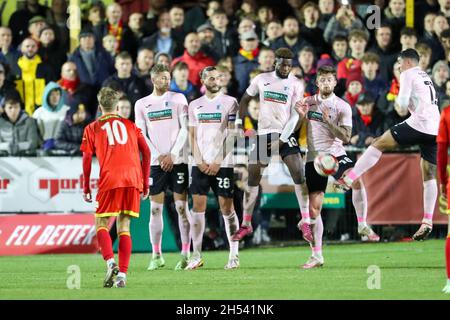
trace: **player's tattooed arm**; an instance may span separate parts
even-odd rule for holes
[[[348,144],[349,143],[351,139],[352,127],[348,126],[339,126],[331,122],[329,115],[329,110],[325,107],[322,112],[323,117],[323,121],[327,124],[328,124],[330,130],[338,139],[342,140],[344,144]]]

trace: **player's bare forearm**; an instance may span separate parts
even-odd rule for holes
[[[244,93],[244,94],[240,101],[239,106],[239,116],[242,120],[247,111],[248,105],[250,101],[252,98],[252,96],[251,96],[246,93]]]
[[[143,178],[144,193],[148,190],[149,186],[150,163],[151,152],[144,137],[145,136],[140,136],[138,139],[138,144],[139,150],[142,155],[142,160],[141,164],[142,168]]]
[[[83,197],[86,202],[92,202],[91,190],[90,189],[90,177],[92,165],[92,159],[93,155],[90,153],[83,152],[83,170],[84,182],[83,193]]]
[[[348,144],[350,142],[351,138],[352,128],[347,126],[338,126],[332,123],[328,123],[330,130],[333,134],[337,138],[343,141],[344,144]]]
[[[92,165],[92,161],[93,155],[90,153],[83,152],[83,168],[84,184],[85,182],[84,189],[86,191],[90,191],[89,184],[91,171]]]
[[[196,128],[194,127],[189,127],[189,132],[190,142],[192,150],[194,161],[197,165],[203,162],[203,158],[198,145],[197,143],[196,134]]]
[[[446,185],[447,181],[448,181],[447,172],[448,155],[447,154],[448,147],[447,143],[443,142],[439,142],[437,148],[437,169],[441,185]]]

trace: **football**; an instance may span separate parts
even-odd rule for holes
[[[322,176],[326,177],[330,175],[334,175],[338,170],[339,169],[339,165],[338,161],[335,157],[330,154],[320,154],[314,158],[314,167],[317,173]]]

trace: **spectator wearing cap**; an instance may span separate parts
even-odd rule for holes
[[[36,41],[36,42],[40,43],[40,34],[42,30],[43,29],[47,27],[48,25],[44,17],[40,16],[34,16],[29,22],[28,31],[30,35],[30,37]]]
[[[376,53],[380,58],[380,68],[379,72],[382,79],[387,82],[391,80],[393,76],[392,71],[393,66],[396,60],[398,55],[394,48],[392,44],[392,29],[390,25],[385,23],[386,24],[381,24],[379,28],[375,29],[375,43],[368,51]]]
[[[0,117],[0,153],[13,156],[28,155],[35,155],[38,144],[39,133],[35,119],[31,118],[21,107],[21,101],[20,96],[16,93],[6,95],[4,105],[4,113]]]
[[[122,18],[122,10],[121,6],[117,3],[113,2],[107,6],[106,11],[106,20],[93,28],[93,30],[96,40],[97,45],[101,45],[103,38],[107,35],[113,35],[116,39],[116,53],[120,52],[122,48],[124,29],[125,27]]]
[[[298,59],[299,65],[302,71],[303,77],[305,84],[305,92],[309,95],[314,95],[316,92],[316,71],[315,64],[314,51],[312,47],[307,46],[301,49],[298,54]]]
[[[81,155],[80,147],[82,140],[84,129],[89,122],[89,117],[83,104],[81,104],[76,107],[68,109],[65,119],[62,122],[57,133],[56,138],[55,145],[55,149],[61,150],[70,155]]]
[[[258,68],[259,42],[257,35],[253,30],[248,32],[244,33],[240,36],[241,42],[240,40],[241,48],[239,51],[238,55],[233,58],[234,72],[235,78],[238,83],[238,95],[242,96],[249,84],[249,75],[253,70]]]
[[[279,48],[283,47],[287,47],[295,54],[299,52],[303,47],[308,46],[312,46],[308,42],[304,40],[300,37],[300,33],[299,24],[295,17],[290,16],[283,20],[283,36],[274,41],[275,42],[271,45],[271,49],[275,51]],[[298,66],[298,61],[294,59],[293,62],[293,66]]]
[[[406,21],[405,17],[406,13],[406,5],[405,0],[389,0],[389,4],[384,10],[384,21],[390,25],[392,29],[392,38],[394,44],[398,44],[400,39],[400,32],[405,26]],[[399,49],[398,47],[395,49]]]
[[[356,16],[352,9],[345,6],[341,6],[338,10],[336,14],[329,21],[324,31],[324,39],[327,43],[331,43],[331,41],[335,36],[340,35],[347,37],[352,30],[364,30],[367,39],[369,37],[369,33],[365,28],[360,18]]]
[[[222,9],[217,9],[219,10],[214,11],[210,18],[211,24],[214,28],[214,41],[213,45],[218,52],[220,59],[226,56],[234,56],[239,49],[239,45],[236,40],[236,34],[232,29],[229,24],[229,20],[226,14]]]
[[[67,60],[67,54],[62,50],[58,41],[57,41],[54,29],[51,27],[45,26],[41,31],[39,36],[40,44],[39,48],[38,53],[44,62],[48,63],[52,67],[54,75],[60,72],[62,66]]]
[[[438,96],[438,101],[440,102],[445,94],[445,85],[446,81],[450,78],[450,69],[446,61],[445,60],[441,60],[437,62],[433,65],[432,72],[432,78],[434,85],[434,87]]]
[[[46,17],[50,15],[50,9],[47,7],[39,4],[39,2],[35,0],[25,0],[25,6],[23,9],[16,11],[11,15],[8,26],[13,32],[13,46],[16,47],[23,42],[23,40],[29,36],[28,30],[29,22],[33,17],[37,16]]]
[[[189,80],[192,84],[198,88],[201,86],[199,72],[206,67],[215,65],[215,60],[200,50],[201,45],[200,40],[197,33],[189,33],[186,37],[184,43],[185,50],[183,55],[173,60],[171,64],[172,68],[177,62],[181,61],[185,62],[189,68]]]
[[[216,61],[217,61],[221,59],[221,55],[218,48],[214,45],[214,37],[215,35],[213,26],[207,22],[207,23],[200,25],[197,29],[197,33],[199,37],[201,44],[201,49],[199,49]]]
[[[188,79],[189,73],[189,69],[187,64],[181,61],[180,61],[174,65],[172,73],[172,79],[170,85],[170,91],[181,93],[185,96],[188,102],[192,101],[199,97],[199,92],[195,87]]]
[[[128,28],[124,29],[122,44],[122,50],[128,52],[133,58],[134,61],[137,55],[138,49],[142,40],[145,36],[143,28],[144,18],[143,14],[139,12],[133,12],[129,17],[128,24]]]
[[[42,104],[42,98],[46,84],[57,79],[57,75],[53,74],[53,68],[47,63],[43,61],[41,57],[37,54],[38,50],[38,45],[36,41],[30,38],[28,38],[23,41],[21,48],[22,55],[18,60],[18,64],[20,72],[16,81],[16,87],[20,94],[25,104],[25,111],[30,115],[32,115],[36,107]]]
[[[15,80],[18,75],[19,77],[20,71],[19,67],[17,63],[21,53],[16,48],[12,46],[12,34],[11,30],[7,27],[0,27],[0,62],[4,63],[5,66],[7,66],[8,72],[7,76],[9,80]]]
[[[385,127],[384,118],[382,114],[376,110],[375,99],[369,92],[360,94],[356,103],[356,108],[353,109],[352,122],[353,122],[352,131],[352,136],[350,140],[351,145],[362,148],[366,148],[372,143],[375,138],[380,136],[383,134]]]
[[[372,52],[368,52],[364,54],[361,60],[362,62],[361,66],[364,83],[364,87],[365,91],[369,93],[376,98],[383,92],[387,89],[387,83],[380,76],[378,71],[380,62],[379,56]]]
[[[356,72],[349,74],[348,78],[346,80],[346,91],[343,98],[349,103],[351,107],[355,106],[359,96],[363,91],[364,86],[363,88],[364,82],[363,84],[363,79],[360,73]]]
[[[154,64],[155,59],[154,52],[150,49],[145,47],[141,47],[138,51],[135,65],[132,72],[144,82],[146,90],[146,95],[150,94],[153,90],[153,84],[151,80],[150,71]],[[170,62],[166,65],[170,66]]]
[[[89,115],[95,115],[97,112],[97,105],[96,92],[93,87],[87,84],[81,82],[77,71],[77,67],[75,63],[69,61],[64,63],[61,69],[60,73],[61,77],[57,82],[60,86],[64,92],[64,96],[65,104],[69,106],[72,109],[76,109],[79,105],[83,105],[86,109]]]
[[[328,65],[329,66],[335,67],[336,65],[334,59],[328,54],[325,53],[321,55],[317,62],[317,68],[315,69],[319,69],[322,66]]]
[[[183,52],[182,44],[182,39],[175,36],[175,33],[172,32],[169,12],[162,12],[158,17],[157,28],[158,26],[158,31],[148,37],[143,38],[141,46],[147,47],[158,53],[166,53],[172,56],[180,56]]]
[[[132,73],[133,64],[131,56],[126,52],[120,52],[116,57],[115,61],[115,65],[116,73],[105,80],[102,87],[107,87],[107,86],[115,88],[118,87],[127,97],[130,101],[134,107],[135,102],[148,94],[148,90],[145,86],[144,81]],[[134,109],[132,113],[131,119],[134,120]]]
[[[40,135],[43,141],[43,148],[45,152],[55,148],[56,136],[59,130],[60,125],[65,118],[67,111],[71,108],[64,103],[64,96],[62,88],[56,82],[49,82],[45,88],[42,100],[42,106],[35,110],[32,117],[36,119]]]
[[[415,49],[418,40],[416,31],[413,28],[405,27],[401,30],[400,37],[401,51],[403,51],[407,49]]]
[[[69,60],[75,63],[77,67],[77,71],[81,82],[93,86],[95,89],[99,89],[101,85],[110,75],[114,73],[114,63],[109,53],[101,47],[96,48],[95,43],[95,37],[93,31],[90,29],[84,29],[79,33],[80,44],[78,47],[69,58]]]
[[[319,27],[318,24],[320,17],[320,12],[319,7],[315,2],[309,1],[303,5],[300,12],[301,16],[301,20],[300,33],[303,38],[312,45],[318,55],[322,54],[327,49],[327,45],[323,37],[323,32],[324,30]]]

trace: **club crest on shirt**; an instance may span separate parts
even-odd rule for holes
[[[216,107],[217,110],[220,110],[221,106],[219,103]]]
[[[170,109],[168,110],[161,110],[152,112],[148,112],[147,115],[150,121],[157,121],[161,120],[172,119],[172,110]]]

